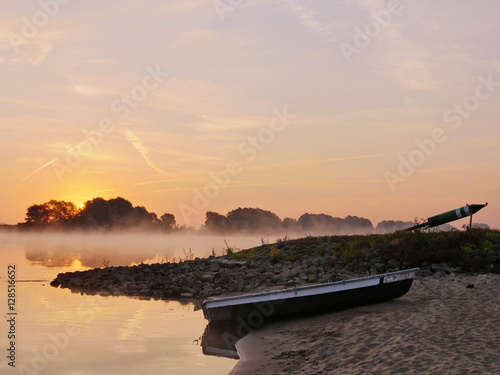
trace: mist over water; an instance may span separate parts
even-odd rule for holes
[[[262,241],[273,241],[277,238],[272,238],[255,235],[237,235],[183,234],[162,234],[147,232],[142,233],[134,232],[129,233],[125,232],[71,232],[67,233],[17,233],[5,234],[1,237],[4,242],[20,244],[24,247],[26,259],[32,264],[36,264],[51,268],[61,268],[79,265],[83,268],[94,268],[108,266],[126,266],[144,263],[155,263],[176,262],[189,259],[204,258],[214,254],[218,256],[225,255],[227,246],[236,250],[249,248],[261,245]]]
[[[190,301],[146,300],[121,296],[85,295],[65,289],[50,287],[49,282],[61,272],[80,271],[95,267],[103,267],[102,258],[107,259],[110,266],[127,265],[157,261],[158,256],[184,257],[184,249],[192,248],[193,256],[203,256],[211,251],[211,245],[221,254],[225,244],[223,238],[210,236],[161,235],[132,233],[0,233],[0,260],[4,270],[0,275],[0,288],[6,291],[7,265],[14,265],[16,270],[16,310],[18,314],[16,341],[16,367],[25,369],[18,373],[57,374],[90,374],[97,375],[116,374],[133,375],[142,373],[154,375],[173,374],[202,374],[212,375],[228,373],[235,364],[234,360],[203,355],[201,346],[193,344],[202,335],[207,324],[201,311]],[[253,243],[257,238],[226,238],[229,245]],[[0,362],[0,375],[12,371],[5,360]],[[3,315],[7,304],[7,293],[1,293],[0,299]],[[66,335],[67,326],[78,327],[73,336]],[[55,346],[54,337],[64,337],[64,345]],[[7,338],[0,336],[0,347],[6,348]]]

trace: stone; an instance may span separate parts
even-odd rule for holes
[[[448,275],[451,275],[453,272],[450,268],[447,263],[441,263],[440,266],[443,271]]]
[[[218,263],[212,262],[210,266],[210,270],[211,272],[215,272],[219,271],[220,267]]]
[[[394,259],[390,259],[387,263],[390,267],[396,268],[400,267],[400,262],[398,260]]]
[[[316,267],[312,266],[311,266],[305,271],[307,274],[311,274],[315,275],[317,272],[317,271]]]
[[[430,268],[433,272],[443,271],[443,269],[440,265],[436,264],[432,264]]]
[[[435,279],[439,279],[445,277],[446,275],[446,273],[444,271],[440,270],[436,272],[435,272],[433,276]]]

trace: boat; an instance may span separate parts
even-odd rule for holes
[[[340,310],[357,306],[381,302],[401,297],[409,291],[415,274],[420,268],[413,268],[404,270],[328,283],[316,284],[258,293],[225,297],[215,297],[205,300],[202,304],[204,316],[209,322],[218,322],[229,321],[238,322],[249,328],[255,328],[261,326],[265,322],[289,317]]]
[[[488,205],[487,201],[485,204],[468,204],[462,207],[437,215],[427,218],[423,223],[415,225],[404,230],[410,231],[418,229],[425,229],[434,227],[448,223],[466,217],[470,216],[470,221],[469,228],[472,228],[472,216],[480,210]]]

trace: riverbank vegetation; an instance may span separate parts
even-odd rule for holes
[[[148,211],[144,206],[135,206],[125,198],[120,197],[107,199],[99,197],[86,201],[80,208],[71,202],[52,200],[42,204],[35,204],[27,208],[25,221],[15,226],[4,226],[4,229],[14,229],[34,231],[55,231],[90,230],[103,232],[124,230],[174,232],[206,232],[220,235],[239,234],[264,234],[268,235],[286,233],[290,235],[299,236],[329,234],[329,235],[356,234],[361,235],[392,232],[410,227],[419,221],[415,219],[411,221],[384,220],[375,225],[367,218],[349,215],[343,218],[333,216],[323,213],[304,213],[297,219],[287,217],[282,219],[272,212],[258,208],[237,208],[230,211],[225,215],[207,210],[204,224],[199,229],[179,225],[174,215],[170,213],[165,213],[160,216],[153,212]],[[452,226],[446,224],[434,230],[453,230]],[[478,226],[488,228],[487,224],[474,224]]]

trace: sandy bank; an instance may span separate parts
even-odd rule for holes
[[[257,374],[404,374],[500,374],[500,336],[498,332],[500,324],[500,275],[489,274],[475,276],[445,277],[438,280],[434,279],[415,280],[409,293],[399,299],[383,303],[310,318],[273,323],[254,331],[236,344],[241,359],[230,375]],[[466,287],[472,283],[474,288]]]

